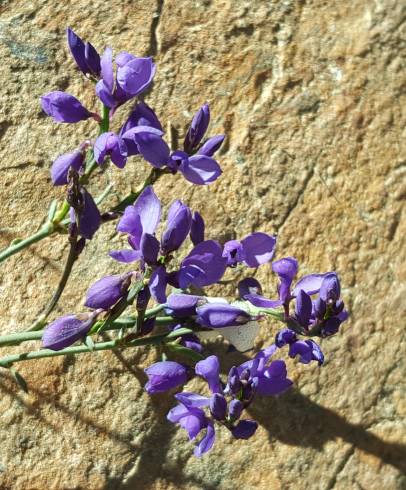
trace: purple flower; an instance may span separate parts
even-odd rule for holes
[[[92,44],[88,42],[84,43],[82,40],[71,28],[66,29],[67,35],[67,39],[69,48],[74,59],[77,65],[84,75],[86,76],[90,75],[94,77],[99,77],[101,68],[100,63],[100,56],[92,45]]]
[[[97,139],[94,145],[94,158],[98,164],[102,164],[106,156],[109,155],[113,163],[119,168],[123,168],[126,164],[127,158],[128,153],[126,144],[122,138],[112,132],[107,132],[100,135]]]
[[[206,430],[205,435],[196,444],[194,452],[195,456],[199,457],[211,449],[215,440],[215,431],[213,422],[208,418],[200,407],[199,402],[199,396],[193,396],[190,398],[183,397],[183,400],[188,404],[180,403],[168,412],[167,418],[170,422],[178,424],[187,431],[190,440],[194,440],[202,430]],[[176,398],[180,397],[176,394]]]
[[[237,439],[248,439],[252,436],[254,435],[258,426],[257,422],[256,422],[252,420],[242,420],[238,422],[238,423],[232,430],[232,432],[233,436]]]
[[[77,218],[79,223],[79,227],[78,230],[80,235],[85,238],[90,240],[93,236],[99,227],[101,223],[101,216],[96,204],[91,195],[83,186],[80,191],[82,196],[82,205]],[[70,208],[70,219],[72,223],[76,222],[76,216],[73,208]]]
[[[204,378],[207,382],[212,393],[222,393],[223,391],[221,383],[219,378],[220,368],[219,360],[216,356],[212,355],[203,360],[198,362],[195,366],[195,370],[196,374]]]
[[[107,310],[113,306],[120,299],[125,295],[130,284],[130,279],[131,273],[126,273],[128,274],[106,276],[95,282],[89,289],[86,296],[85,306],[94,309],[100,309]]]
[[[193,118],[190,126],[185,137],[184,144],[184,152],[190,153],[198,146],[202,139],[208,127],[210,119],[210,112],[209,107],[206,102],[196,113]]]
[[[265,233],[257,232],[247,236],[247,237],[240,241],[234,240],[225,243],[223,253],[223,257],[227,258],[227,266],[234,267],[239,263],[243,263],[249,267],[257,267],[271,260],[275,252],[276,238]]]
[[[132,154],[140,153],[143,157],[146,160],[156,168],[161,168],[167,164],[170,152],[170,149],[162,137],[164,132],[151,126],[135,126],[123,133],[122,136],[128,147],[132,148]]]
[[[310,339],[304,340],[298,340],[296,333],[292,329],[286,328],[278,332],[275,339],[275,343],[278,348],[282,348],[285,344],[289,346],[289,355],[292,359],[299,355],[299,362],[307,364],[313,360],[317,361],[319,365],[322,365],[324,361],[324,356],[320,348],[317,343]]]
[[[178,250],[190,232],[192,221],[192,217],[190,209],[180,201],[178,200],[173,203],[169,209],[166,229],[162,235],[161,244],[161,249],[163,254],[166,255],[173,251]]]
[[[180,288],[185,289],[191,285],[201,287],[213,284],[220,280],[226,269],[227,263],[226,259],[222,256],[222,248],[218,242],[212,240],[208,240],[198,244],[181,263],[178,279]]]
[[[203,346],[202,346],[199,338],[195,335],[191,333],[189,334],[185,334],[180,337],[179,336],[180,342],[180,344],[188,348],[200,353],[203,351]],[[169,327],[170,331],[175,331],[181,328],[183,328],[183,325],[179,324],[174,327]]]
[[[219,149],[223,142],[226,136],[222,135],[218,135],[208,139],[199,149],[197,153],[201,155],[205,155],[210,157]]]
[[[161,361],[163,362],[158,362],[145,369],[145,371],[149,379],[144,389],[150,394],[164,392],[187,382],[187,372],[185,367],[177,362],[169,361]]]
[[[85,157],[85,152],[81,150],[77,150],[71,153],[65,154],[58,157],[53,163],[51,170],[51,175],[52,181],[55,186],[64,185],[68,184],[68,172],[71,167],[77,171],[79,171],[83,165]]]
[[[154,111],[144,102],[138,102],[135,106],[127,120],[121,128],[119,134],[122,138],[124,134],[131,129],[138,126],[148,126],[156,129],[163,134],[163,129]],[[128,156],[135,155],[140,153],[134,136],[129,133],[130,136],[126,139],[126,143],[128,152]]]
[[[57,351],[65,348],[69,346],[86,335],[90,329],[96,317],[95,314],[79,316],[72,314],[58,318],[45,328],[42,338],[42,344],[44,348],[46,348]]]
[[[225,420],[227,411],[227,402],[225,398],[222,394],[216,393],[214,393],[210,399],[210,411],[213,417],[217,420],[221,421]]]
[[[169,295],[167,301],[165,310],[167,314],[178,318],[182,318],[194,315],[196,315],[196,309],[199,304],[202,304],[206,301],[204,297],[200,296],[185,294],[181,294],[175,293]]]
[[[60,91],[53,91],[41,97],[41,106],[45,113],[53,118],[56,122],[69,123],[75,123],[95,116],[90,112],[73,96],[67,93]]]
[[[204,221],[201,215],[196,210],[193,214],[192,218],[192,222],[191,226],[190,235],[192,242],[195,246],[200,243],[204,241],[204,237],[205,227]]]
[[[153,62],[151,57],[143,58],[130,57],[127,52],[127,62],[120,66],[118,66],[117,75],[117,82],[120,88],[126,93],[134,97],[147,89],[152,81],[156,71],[156,66]]]
[[[197,321],[200,325],[212,328],[219,328],[236,326],[244,324],[252,320],[251,316],[243,309],[228,304],[218,303],[208,303],[197,308]]]
[[[192,183],[198,185],[205,185],[214,182],[221,175],[222,171],[217,161],[209,156],[198,154],[190,156],[185,152],[178,150],[171,154],[167,162],[168,167],[174,172],[180,171],[187,180]]]

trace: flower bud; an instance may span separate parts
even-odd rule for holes
[[[125,274],[123,275],[116,275],[106,276],[95,282],[88,291],[86,297],[85,306],[94,309],[100,308],[107,311],[110,308],[120,299],[125,295],[130,284],[130,274]]]
[[[161,361],[163,362],[158,362],[145,369],[145,371],[149,379],[144,389],[150,394],[164,392],[187,382],[187,372],[185,367],[177,362],[169,361]]]
[[[41,97],[41,106],[45,113],[53,118],[56,122],[69,123],[75,123],[92,117],[92,114],[73,96],[67,93],[60,91],[53,91]]]
[[[244,324],[251,320],[251,316],[244,310],[228,304],[217,303],[211,303],[204,305],[197,308],[197,321],[200,325],[212,328],[218,328],[236,326]]]
[[[211,397],[210,402],[210,410],[212,414],[215,419],[220,421],[224,420],[226,415],[227,409],[227,402],[223,395],[219,394],[220,393],[216,393]]]
[[[230,402],[229,407],[229,415],[231,419],[236,420],[240,417],[244,407],[242,402],[238,399],[234,399]]]
[[[66,348],[87,334],[91,327],[97,315],[83,315],[82,319],[78,315],[71,314],[59,318],[54,321],[45,328],[42,338],[43,347],[46,348],[57,351]]]
[[[249,439],[255,432],[258,426],[257,422],[256,422],[252,420],[242,420],[238,422],[238,423],[231,431],[233,435],[236,439]]]

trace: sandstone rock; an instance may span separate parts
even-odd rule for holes
[[[22,363],[18,368],[29,384],[29,394],[20,392],[6,371],[1,373],[0,486],[5,489],[274,489],[404,489],[406,452],[405,404],[405,208],[404,77],[406,12],[402,2],[357,0],[351,2],[333,1],[188,0],[63,2],[14,0],[2,2],[0,9],[1,100],[0,119],[1,153],[1,247],[38,229],[49,202],[63,192],[50,186],[49,168],[53,158],[79,144],[83,135],[92,136],[91,122],[72,126],[54,124],[40,112],[38,97],[49,90],[67,90],[92,106],[97,102],[86,81],[77,74],[65,46],[64,27],[70,26],[100,49],[108,44],[140,55],[153,54],[158,64],[157,78],[147,101],[182,134],[193,112],[207,99],[213,115],[210,131],[228,134],[220,159],[225,174],[215,184],[204,188],[192,187],[180,177],[165,176],[156,187],[165,204],[179,196],[195,209],[200,209],[210,226],[210,237],[241,237],[254,230],[279,233],[278,256],[295,255],[301,263],[301,272],[337,269],[341,274],[344,296],[352,315],[338,336],[321,344],[328,360],[323,368],[289,364],[297,388],[275,400],[259,400],[250,413],[261,423],[257,436],[248,442],[234,441],[222,430],[212,453],[197,461],[185,434],[166,422],[165,415],[173,403],[165,396],[150,398],[141,390],[145,379],[142,369],[157,356],[153,351],[113,353]],[[67,247],[65,238],[54,236],[1,264],[1,333],[15,332],[29,326],[49,299],[60,276]],[[103,227],[81,257],[55,314],[80,310],[84,293],[95,277],[123,270],[106,256],[114,230],[114,224]],[[91,188],[99,193],[110,180],[123,196],[147,174],[147,164],[134,158],[122,173],[113,167]],[[276,325],[263,325],[256,349],[271,342]],[[256,274],[271,294],[276,282],[266,266]],[[221,349],[225,369],[243,358],[239,354],[228,355]],[[233,297],[235,286],[223,286],[221,293]],[[116,120],[125,118],[126,108],[121,108]]]

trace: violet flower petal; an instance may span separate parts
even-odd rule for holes
[[[114,250],[109,252],[109,256],[113,258],[113,259],[123,263],[129,263],[137,261],[142,257],[141,251],[137,250],[123,249],[125,250]]]
[[[221,384],[219,377],[220,371],[220,366],[218,358],[216,356],[212,355],[203,360],[196,363],[195,368],[195,373],[200,376],[204,378],[207,382],[212,393],[221,393],[223,392]]]
[[[298,321],[300,325],[304,327],[308,327],[310,318],[312,313],[312,301],[309,295],[303,290],[299,290],[296,299],[295,310],[295,314]]]
[[[141,253],[143,258],[147,264],[152,265],[156,264],[158,256],[160,246],[159,242],[155,236],[148,233],[144,233],[141,238],[140,247]]]
[[[222,144],[225,138],[225,135],[218,135],[208,139],[201,147],[198,151],[197,154],[204,155],[211,157],[218,150]]]
[[[45,329],[42,338],[42,344],[44,348],[46,348],[57,351],[66,348],[81,338],[85,336],[90,329],[92,322],[79,320],[77,316],[72,314],[61,317],[52,322]]]
[[[243,248],[244,261],[248,267],[257,267],[271,260],[275,252],[276,237],[261,232],[257,232],[248,236],[241,241],[241,244]]]
[[[86,295],[85,306],[94,309],[100,309],[107,310],[113,306],[120,299],[126,294],[128,287],[124,288],[124,283],[129,276],[125,274],[123,275],[114,275],[106,276],[98,280],[88,290]]]
[[[56,122],[67,123],[75,123],[92,117],[92,115],[80,102],[80,101],[70,94],[60,91],[53,91],[41,97],[41,106],[45,113],[53,118]]]
[[[197,308],[197,318],[196,320],[200,325],[212,328],[219,328],[236,326],[245,324],[251,320],[251,316],[244,310],[231,305],[220,303],[209,303]]]
[[[184,151],[189,154],[201,141],[208,127],[210,119],[210,112],[209,107],[207,103],[204,103],[201,107],[195,114],[193,118],[190,126],[185,137],[184,144]]]
[[[161,392],[164,392],[187,382],[187,375],[186,368],[182,365],[176,362],[170,361],[161,361],[153,364],[144,370],[149,379],[149,380],[145,386],[145,390],[150,394]]]
[[[184,205],[181,201],[176,201],[170,206],[168,217],[167,227],[162,235],[161,242],[161,248],[164,255],[176,250],[180,247],[188,235],[190,231],[192,220],[191,212],[188,206]]]
[[[55,186],[64,185],[68,183],[67,177],[68,177],[69,168],[71,167],[78,171],[82,167],[84,160],[85,156],[83,152],[77,150],[71,153],[65,154],[58,157],[53,163],[51,170],[51,175],[52,181]]]
[[[155,269],[151,275],[149,286],[152,297],[159,303],[162,304],[166,302],[166,288],[167,284],[166,275],[166,270],[164,266],[160,266]]]
[[[222,173],[222,171],[217,161],[210,157],[196,154],[188,159],[188,163],[184,165],[180,169],[186,179],[190,182],[197,185],[205,185],[215,181]]]
[[[124,92],[134,97],[146,89],[152,81],[155,74],[156,68],[155,64],[153,62],[151,57],[145,58],[134,58],[132,59],[122,66],[119,66],[117,72],[117,82]]]
[[[248,439],[252,436],[253,436],[257,429],[258,425],[256,421],[252,420],[242,420],[238,422],[238,424],[231,431],[233,436],[237,439]]]
[[[207,426],[207,430],[206,434],[197,445],[194,450],[194,454],[196,457],[200,457],[205,453],[209,451],[213,446],[215,441],[215,432],[214,425],[209,421]]]
[[[190,237],[191,239],[193,244],[196,245],[204,241],[204,237],[205,227],[204,221],[201,215],[196,211],[195,210],[192,217],[192,221],[190,233]]]
[[[292,296],[296,297],[298,293],[301,289],[305,291],[308,295],[312,295],[319,292],[322,282],[325,276],[330,273],[323,274],[310,274],[302,277],[296,284],[292,292]]]

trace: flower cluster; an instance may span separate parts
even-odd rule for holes
[[[293,384],[288,378],[286,364],[280,357],[287,351],[288,356],[304,364],[323,365],[325,355],[314,339],[329,337],[337,333],[340,326],[348,317],[341,295],[340,281],[336,272],[309,274],[294,282],[299,268],[297,260],[291,256],[275,260],[276,237],[264,232],[256,232],[222,244],[209,234],[202,216],[179,199],[169,206],[166,222],[162,223],[162,205],[153,188],[154,179],[148,179],[133,199],[122,202],[123,206],[102,214],[85,186],[94,170],[110,161],[121,170],[126,166],[130,157],[139,155],[151,165],[152,176],[181,173],[186,180],[195,185],[210,184],[220,177],[222,171],[214,156],[223,143],[224,135],[205,137],[210,121],[209,105],[205,102],[196,113],[184,135],[182,148],[171,148],[165,138],[163,127],[153,109],[137,97],[151,87],[156,71],[152,58],[135,56],[124,51],[113,57],[112,49],[107,47],[101,56],[90,42],[84,42],[73,30],[67,29],[69,49],[80,72],[94,83],[95,92],[103,107],[102,115],[86,107],[73,95],[59,91],[50,92],[41,98],[42,109],[58,123],[75,123],[92,118],[99,124],[99,135],[94,139],[86,137],[71,152],[61,155],[52,163],[51,176],[54,186],[66,186],[66,214],[70,208],[69,237],[73,243],[80,235],[83,244],[92,238],[104,220],[119,218],[116,230],[127,238],[128,248],[109,251],[110,257],[130,270],[100,278],[88,289],[84,305],[89,311],[59,317],[44,329],[42,336],[43,347],[56,351],[73,352],[68,348],[77,341],[84,342],[90,351],[95,348],[91,337],[108,328],[120,331],[113,342],[102,345],[100,349],[159,344],[164,351],[165,359],[145,369],[148,379],[145,389],[150,395],[180,388],[195,376],[204,379],[208,386],[205,394],[183,391],[173,395],[178,403],[167,415],[168,420],[186,430],[189,439],[196,441],[195,456],[201,456],[212,448],[217,428],[223,426],[237,439],[248,439],[256,432],[258,424],[243,415],[258,396],[278,396]],[[282,322],[283,328],[275,333],[275,343],[255,354],[252,359],[230,369],[226,381],[220,380],[220,361],[216,355],[204,356],[207,338],[220,335],[235,349],[245,352],[252,350],[260,326],[267,318]],[[226,274],[241,273],[247,268],[255,269],[268,264],[278,278],[277,292],[271,297],[264,296],[260,282],[248,275],[238,283],[238,295],[232,303],[221,297],[210,297],[204,288],[220,283]],[[127,119],[114,133],[109,127],[119,107],[131,101],[133,105]],[[120,317],[128,307],[136,316]],[[185,359],[181,362],[166,358],[180,354]]]

